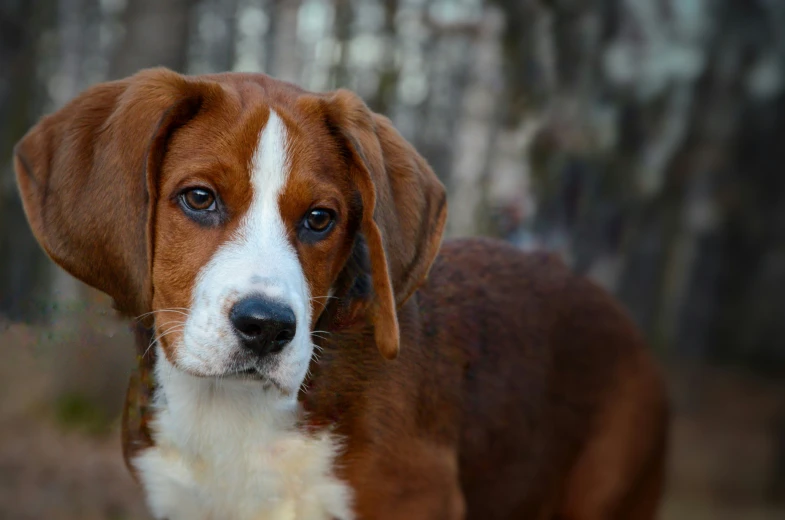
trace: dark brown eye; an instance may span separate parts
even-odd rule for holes
[[[209,190],[201,188],[193,188],[182,193],[181,197],[184,204],[192,211],[210,211],[214,210],[216,206],[215,199],[215,195]]]
[[[306,216],[305,226],[308,230],[319,233],[326,232],[332,225],[334,218],[334,213],[330,210],[319,208],[311,210]]]

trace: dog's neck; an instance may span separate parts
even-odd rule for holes
[[[284,395],[273,386],[258,380],[247,380],[193,376],[180,370],[169,362],[161,348],[157,346],[155,373],[157,388],[155,395],[156,429],[170,437],[165,440],[202,456],[215,448],[225,453],[227,439],[233,439],[243,444],[245,437],[252,438],[254,443],[263,444],[280,435],[285,435],[296,430],[301,411],[295,396]]]
[[[276,388],[253,381],[195,377],[180,370],[168,361],[159,347],[155,363],[156,386],[151,429],[154,446],[143,452],[133,462],[145,487],[151,508],[157,516],[172,518],[210,518],[205,512],[228,518],[288,518],[292,512],[298,517],[351,519],[350,489],[335,476],[333,468],[340,444],[329,429],[313,432],[301,428],[302,408],[296,397],[283,395]],[[193,509],[183,510],[185,502],[195,504]]]

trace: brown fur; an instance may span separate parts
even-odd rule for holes
[[[314,422],[336,424],[349,441],[344,459],[345,477],[361,491],[357,500],[361,518],[458,518],[465,507],[467,518],[617,519],[654,519],[663,476],[666,411],[662,382],[630,320],[603,290],[572,274],[555,259],[545,254],[526,254],[498,241],[473,239],[445,242],[426,283],[399,312],[402,339],[401,354],[394,364],[381,361],[370,347],[369,331],[333,335],[327,343],[309,391],[302,396]]]
[[[464,240],[445,243],[437,259],[446,213],[443,188],[425,162],[383,116],[374,114],[350,91],[314,94],[262,75],[228,74],[187,78],[159,68],[92,89],[41,122],[17,146],[14,166],[32,230],[52,258],[74,275],[113,296],[120,310],[131,316],[154,311],[156,332],[169,358],[181,316],[166,309],[188,306],[197,273],[235,229],[250,203],[250,160],[259,135],[273,108],[287,127],[291,173],[280,199],[281,212],[314,296],[312,329],[329,331],[299,398],[307,412],[303,429],[331,428],[346,441],[335,471],[353,487],[358,518],[607,519],[654,519],[662,483],[667,418],[663,385],[636,329],[608,295],[546,255],[528,255],[494,240]],[[124,421],[124,452],[128,461],[153,442],[148,430],[151,356],[140,355],[140,371],[130,382]],[[228,214],[222,225],[205,229],[184,216],[175,201],[182,187],[197,185],[218,192]],[[339,216],[327,239],[311,244],[298,239],[295,225],[310,208],[327,206]],[[136,335],[143,354],[152,335],[140,329]],[[337,298],[325,300],[331,287]]]

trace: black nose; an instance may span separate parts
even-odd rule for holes
[[[294,313],[291,308],[283,304],[258,296],[253,296],[241,300],[232,307],[229,318],[244,346],[261,356],[280,351],[285,346],[294,338],[296,330],[296,322]]]

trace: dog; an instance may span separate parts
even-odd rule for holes
[[[313,93],[261,74],[232,73],[187,77],[165,69],[149,69],[123,80],[96,85],[33,127],[15,147],[14,165],[26,215],[38,241],[54,261],[77,278],[113,297],[117,310],[138,320],[139,368],[129,384],[123,436],[125,458],[156,519],[479,519],[582,520],[655,518],[664,480],[668,410],[662,378],[632,321],[605,291],[571,272],[549,253],[526,253],[492,238],[441,241],[447,212],[445,189],[425,161],[386,118],[373,112],[351,91]]]

